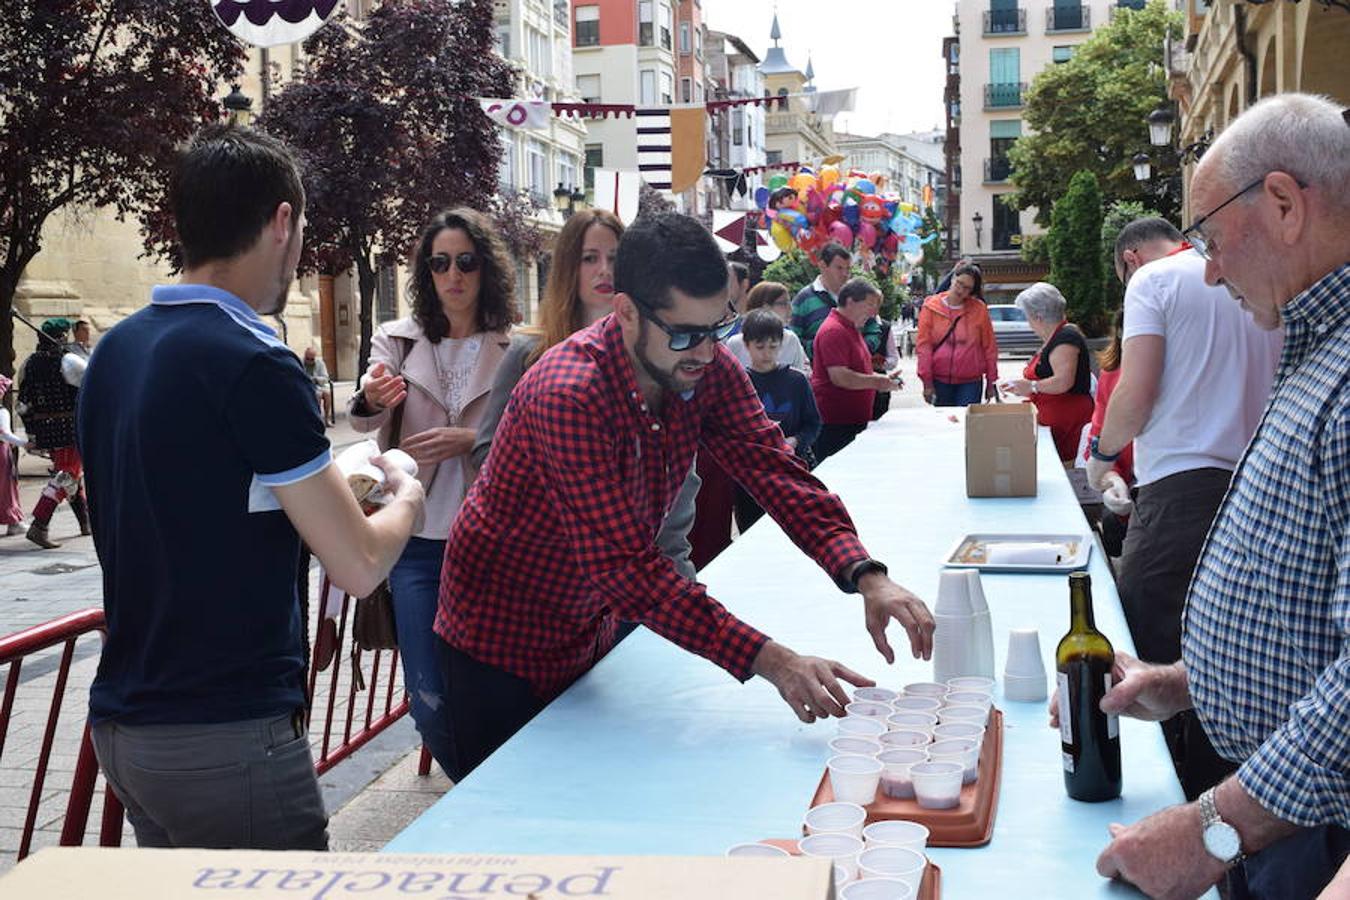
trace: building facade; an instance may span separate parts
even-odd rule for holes
[[[787,60],[784,50],[779,45],[781,32],[776,14],[769,34],[774,46],[769,48],[760,67],[768,95],[790,97],[786,110],[776,103],[765,116],[765,143],[767,164],[799,163],[814,166],[822,159],[835,153],[832,121],[811,111],[811,106],[806,98],[794,95],[815,91],[811,84],[813,73],[809,59],[806,72],[799,70]]]
[[[712,136],[708,160],[710,168],[739,170],[763,166],[766,161],[765,134],[765,111],[762,105],[746,104],[719,111],[711,117]],[[739,36],[709,30],[706,43],[709,80],[709,99],[718,100],[752,99],[765,96],[765,82],[759,67],[760,59]],[[716,199],[718,208],[754,209],[754,191],[765,182],[762,173],[752,173],[746,177],[746,195],[730,193],[729,186],[720,187]]]
[[[1276,93],[1301,92],[1324,94],[1345,105],[1350,105],[1350,65],[1345,58],[1350,48],[1350,10],[1323,2],[1255,4],[1233,0],[1181,0],[1188,18],[1185,42],[1168,48],[1166,58],[1169,70],[1169,94],[1179,107],[1177,145],[1184,148],[1217,134],[1257,100]],[[1189,208],[1189,180],[1195,164],[1191,163],[1183,171],[1185,218],[1190,221],[1197,213]]]
[[[921,208],[932,206],[942,218],[941,193],[945,179],[941,144],[933,142],[929,135],[903,135],[886,133],[873,137],[836,132],[835,141],[837,152],[845,157],[840,169],[853,169],[884,177],[883,192],[895,192],[903,201]]]

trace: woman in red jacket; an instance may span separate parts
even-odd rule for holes
[[[997,363],[998,349],[989,313],[982,299],[982,274],[975,265],[961,265],[953,271],[950,290],[928,297],[920,310],[916,344],[919,377],[923,384],[925,400],[938,406],[965,406],[996,397],[998,376]]]

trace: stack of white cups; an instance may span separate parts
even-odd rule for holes
[[[935,629],[933,649],[934,679],[940,683],[954,677],[971,675],[993,677],[993,641],[990,615],[978,573],[954,569],[941,571],[938,596],[934,609]]]

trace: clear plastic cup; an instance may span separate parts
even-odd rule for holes
[[[968,739],[975,740],[981,747],[986,729],[985,726],[971,722],[964,722],[958,721],[939,724],[933,728],[934,741],[953,739]]]
[[[889,703],[870,701],[855,701],[846,705],[845,710],[849,717],[858,717],[879,719],[883,720],[894,711]]]
[[[908,848],[887,846],[865,849],[858,857],[858,864],[862,879],[889,878],[902,881],[916,891],[920,888],[927,860],[923,853]]]
[[[829,747],[832,755],[850,754],[855,755],[874,756],[884,748],[879,739],[861,736],[843,735],[834,738],[829,741]]]
[[[791,854],[787,851],[777,846],[761,843],[741,843],[729,847],[724,854],[728,857],[749,858],[790,858]]]
[[[917,801],[921,807],[935,809],[951,808],[959,805],[964,769],[961,763],[945,761],[931,761],[912,765],[910,770]]]
[[[862,736],[876,738],[888,730],[886,723],[882,720],[859,716],[848,716],[838,720],[837,731],[838,736]]]
[[[861,838],[866,819],[866,811],[859,804],[835,801],[814,807],[808,811],[802,821],[807,835],[830,833],[842,833]]]
[[[848,869],[844,866],[838,863],[833,863],[832,867],[834,883],[837,895],[844,885],[850,881]]]
[[[960,763],[963,767],[963,784],[974,783],[978,776],[978,761],[980,745],[975,739],[948,739],[935,742],[928,747],[930,759],[934,761],[952,761]]]
[[[931,742],[932,736],[930,732],[913,729],[899,729],[890,731],[886,734],[882,735],[878,739],[883,749],[912,748],[925,746]]]
[[[982,706],[970,705],[947,705],[938,710],[937,715],[940,724],[958,721],[970,722],[984,726],[990,715],[990,710]]]
[[[948,679],[946,683],[952,691],[979,691],[992,694],[996,684],[995,679],[982,676],[959,676]]]
[[[855,702],[873,702],[890,703],[899,695],[897,691],[880,687],[862,687],[855,690],[852,697]]]
[[[929,829],[921,823],[896,819],[875,822],[865,827],[863,833],[864,845],[869,849],[876,846],[891,846],[904,847],[922,853],[927,843],[930,833]]]
[[[836,800],[865,806],[874,802],[879,784],[883,765],[876,758],[850,755],[840,755],[831,758],[827,764],[830,782]]]
[[[923,696],[941,698],[949,691],[948,685],[935,682],[916,682],[904,686],[903,691],[904,696]]]
[[[837,893],[839,900],[912,900],[916,894],[916,889],[905,881],[893,878],[867,878],[867,879],[846,884]]]
[[[800,840],[798,846],[803,856],[828,859],[844,868],[847,873],[847,879],[851,881],[857,878],[859,873],[858,857],[864,848],[861,838],[843,833],[823,833],[808,836]]]
[[[894,713],[885,720],[889,730],[913,730],[931,732],[938,723],[936,712],[905,710]]]
[[[905,711],[912,712],[930,712],[935,713],[943,704],[941,698],[929,696],[911,696],[907,695],[898,698],[891,704],[894,711],[899,712]]]
[[[929,761],[926,748],[902,748],[883,751],[877,758],[883,765],[880,786],[882,792],[885,796],[897,799],[914,799],[915,795],[910,769],[913,764]]]
[[[993,700],[992,694],[988,692],[962,690],[949,692],[945,699],[945,705],[970,705],[983,706],[988,710],[992,708]]]

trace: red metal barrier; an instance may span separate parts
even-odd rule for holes
[[[63,644],[61,659],[52,695],[16,858],[21,861],[29,854],[54,742],[68,675],[77,641],[86,634],[105,631],[104,615],[101,609],[90,609],[63,617],[0,639],[0,665],[9,664],[3,700],[0,704],[0,759],[7,738],[24,659],[33,654]],[[83,730],[60,840],[62,846],[80,845],[83,840],[98,772],[87,723]],[[104,812],[100,830],[100,846],[119,846],[121,839],[122,806],[109,787],[105,788]]]

